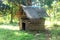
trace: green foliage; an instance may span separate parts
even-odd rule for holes
[[[53,1],[52,5],[51,3],[51,9],[50,7],[47,11],[48,15],[49,13],[50,19],[54,21],[55,20],[59,21],[60,19],[60,10],[59,12],[60,8],[59,10],[60,6],[60,2],[59,1],[57,2],[58,1]]]
[[[19,12],[19,5],[22,4],[26,5],[26,0],[25,1],[23,0],[6,0],[2,2],[4,5],[7,5],[11,8],[6,10],[7,9],[5,9],[1,11],[0,10],[0,15],[4,16],[3,17],[2,19],[1,17],[2,21],[0,23],[5,23],[5,22],[9,23],[11,21],[15,23],[19,21],[15,19],[17,18],[14,18],[15,15],[18,10]],[[57,0],[53,1],[55,0],[37,0],[41,3],[41,5],[42,5],[46,8],[47,12],[50,17],[49,21],[50,20],[53,20],[51,21],[58,20],[59,22],[60,18],[60,1]],[[38,1],[36,0],[31,0],[35,2]],[[10,16],[9,17],[9,15],[10,15]]]

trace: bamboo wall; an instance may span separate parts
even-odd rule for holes
[[[44,27],[45,20],[46,19],[44,19],[32,20],[24,19],[26,20],[22,19],[22,21],[21,26],[23,22],[24,23],[26,24],[25,29],[28,30],[45,30],[45,25]]]

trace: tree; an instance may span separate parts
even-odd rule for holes
[[[15,14],[18,9],[17,5],[21,4],[20,3],[20,0],[5,0],[1,3],[4,3],[4,5],[7,5],[11,8],[7,9],[9,10],[9,14],[11,14],[11,19],[10,23],[13,23],[13,18]],[[4,6],[2,7],[6,10]],[[6,11],[5,10],[5,12],[6,12]]]
[[[7,10],[9,10],[11,8],[7,5],[3,4],[3,1],[0,0],[0,10],[2,13],[2,15],[5,15]]]
[[[23,5],[29,6],[27,5],[31,5],[31,0],[24,0],[26,1],[22,0],[8,0],[9,3],[13,3],[11,4],[15,6],[18,8],[18,11],[22,10],[20,8],[21,3]],[[11,11],[11,17],[12,17],[13,13]],[[11,8],[13,11],[13,6]],[[11,18],[11,22],[12,22],[12,18]]]

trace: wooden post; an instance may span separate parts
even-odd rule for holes
[[[26,0],[26,4],[27,6],[31,6],[32,5],[32,1],[30,0]]]
[[[20,17],[19,24],[19,29],[22,30],[22,19]]]
[[[24,20],[21,19],[24,12],[23,11],[22,6],[20,6],[19,13],[20,11],[19,22],[19,27],[21,31],[22,29],[22,21]],[[32,4],[31,0],[26,0],[26,5],[24,6],[31,6]],[[25,4],[25,3],[24,2],[24,4]]]

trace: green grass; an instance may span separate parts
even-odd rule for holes
[[[40,31],[40,33],[36,34],[35,32],[31,32],[23,31],[9,30],[5,29],[0,29],[0,40],[46,40],[47,39],[46,34],[46,33]],[[55,27],[51,29],[53,30],[50,30],[50,39],[53,40],[60,40],[60,25],[52,25]]]
[[[39,36],[36,35],[32,33],[24,31],[18,31],[6,30],[7,29],[3,30],[5,29],[0,29],[0,40],[35,40],[40,39],[41,40],[45,40],[45,38],[46,38],[44,33],[40,33]]]
[[[8,30],[0,29],[0,40],[31,40],[35,37],[31,34],[29,34],[23,31],[16,31]]]
[[[46,38],[46,36],[44,32],[39,33],[39,35],[37,37],[35,34],[24,31],[18,31],[6,30],[7,29],[3,30],[5,29],[0,29],[0,40],[39,40],[37,39],[41,40],[45,40]],[[51,37],[51,40],[60,40],[60,30],[52,30],[50,34],[51,35],[50,39]]]
[[[51,33],[51,40],[60,40],[60,30],[52,30]]]
[[[39,39],[44,40],[45,38],[45,34],[44,33],[40,33],[40,35],[39,36],[35,36],[35,34],[24,31],[18,31],[6,30],[7,29],[3,30],[5,29],[0,29],[0,40],[34,40],[38,38]]]
[[[53,30],[52,28],[50,35],[51,33],[51,40],[60,40],[60,25],[54,24],[53,26]]]

